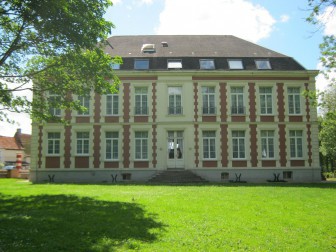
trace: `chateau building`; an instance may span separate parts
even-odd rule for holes
[[[87,96],[71,97],[78,100],[89,109],[85,113],[55,110],[55,114],[70,120],[70,125],[51,123],[43,125],[33,124],[31,172],[31,180],[35,182],[49,181],[62,182],[82,182],[147,181],[160,172],[172,169],[189,170],[208,181],[221,182],[235,181],[240,179],[249,182],[265,182],[269,180],[282,180],[296,182],[316,182],[321,180],[319,161],[317,111],[302,94],[306,90],[315,90],[315,77],[319,71],[307,70],[292,58],[233,36],[211,35],[153,35],[151,36],[114,36],[108,39],[107,54],[123,57],[123,64],[113,66],[115,72],[121,81],[118,93],[105,95],[91,94]]]

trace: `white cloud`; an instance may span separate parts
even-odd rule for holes
[[[316,78],[316,89],[321,91],[326,90],[329,84],[330,84],[330,80],[326,79],[324,75],[321,72]],[[328,73],[329,79],[331,79],[336,78],[336,72],[330,72],[332,73]],[[322,71],[323,70],[324,70],[323,66],[321,62],[319,62],[317,66],[317,69]]]
[[[258,41],[269,36],[272,31],[275,20],[265,8],[259,5],[255,5],[248,1],[244,0],[213,0],[209,1],[199,0],[165,0],[165,5],[164,9],[160,15],[160,23],[156,30],[156,34],[203,34],[234,35],[248,40],[254,42]]]
[[[280,17],[280,21],[283,23],[285,23],[289,21],[290,17],[287,15],[283,15]]]
[[[317,17],[317,18],[324,26],[324,34],[327,35],[332,35],[336,36],[336,8],[330,6],[326,8],[322,14]]]
[[[153,0],[140,0],[140,4],[151,5],[153,2]]]
[[[122,0],[112,0],[113,5],[121,4],[122,2]]]

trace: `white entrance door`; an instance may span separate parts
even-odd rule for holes
[[[167,134],[168,134],[167,141],[168,142],[167,147],[167,157],[168,159],[167,164],[168,168],[184,168],[184,151],[183,146],[184,148],[183,141],[183,131],[168,131]]]

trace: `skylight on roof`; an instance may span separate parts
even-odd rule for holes
[[[232,69],[243,69],[243,64],[241,59],[230,59],[228,60],[229,68]]]
[[[182,60],[168,60],[168,69],[181,69],[182,67]]]
[[[212,59],[200,59],[200,69],[215,69],[215,67],[214,60]]]
[[[258,60],[255,60],[255,61],[257,68],[258,69],[262,70],[271,69],[271,67],[270,63],[268,59],[262,59]]]
[[[147,53],[145,52],[151,53],[155,52],[155,44],[143,44],[141,50],[142,52]]]

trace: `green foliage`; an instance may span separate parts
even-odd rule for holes
[[[333,251],[335,244],[336,222],[335,216],[336,204],[331,204],[336,196],[336,184],[286,184],[281,186],[263,185],[208,185],[194,186],[103,185],[32,184],[15,180],[1,179],[0,184],[0,251],[123,251],[250,251]]]
[[[10,120],[6,115],[6,111],[23,112],[33,113],[33,118],[41,120],[49,120],[51,116],[45,107],[45,101],[41,101],[45,91],[51,91],[64,97],[65,93],[81,94],[91,89],[97,92],[116,91],[107,80],[108,78],[118,85],[118,80],[112,73],[111,66],[113,59],[105,55],[101,47],[114,25],[110,22],[105,20],[103,16],[107,8],[113,4],[110,0],[75,0],[71,1],[65,0],[43,0],[39,1],[29,0],[17,0],[13,1],[3,0],[0,5],[0,120]],[[16,95],[25,91],[36,92],[36,100],[33,104],[24,97]],[[62,99],[58,105],[63,108],[78,109],[72,102]],[[33,79],[35,85],[31,86]],[[114,59],[120,62],[120,58]]]

